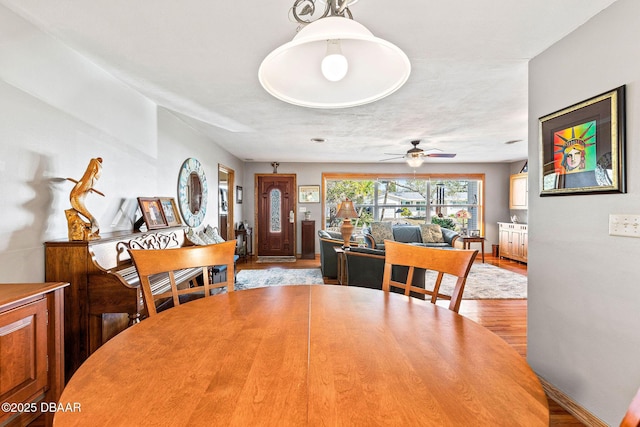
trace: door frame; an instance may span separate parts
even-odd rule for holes
[[[254,240],[252,248],[255,248],[255,253],[256,257],[260,255],[259,251],[260,247],[258,239],[259,239],[259,223],[258,219],[259,201],[259,178],[273,176],[273,174],[265,173],[256,173],[254,176],[254,228],[253,232]],[[293,197],[294,224],[293,231],[293,256],[297,257],[297,209],[298,204],[297,183],[297,174],[282,174],[278,173],[277,176],[289,177],[293,179],[293,189],[292,187]]]
[[[226,173],[228,178],[227,183],[227,195],[228,199],[227,216],[227,230],[219,230],[224,240],[235,239],[234,211],[235,199],[235,174],[234,170],[222,164],[218,163],[217,184],[218,191],[217,192],[217,214],[218,224],[220,215],[219,206],[219,196],[220,198],[219,189],[219,176],[220,172]]]

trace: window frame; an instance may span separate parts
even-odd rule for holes
[[[349,173],[328,172],[322,173],[321,190],[321,198],[322,208],[321,223],[323,228],[325,228],[327,219],[326,214],[327,200],[326,202],[327,190],[327,181],[342,180],[371,180],[371,181],[408,179],[413,180],[472,180],[479,181],[481,186],[480,196],[478,199],[478,212],[480,216],[478,223],[478,228],[480,231],[480,235],[484,236],[485,232],[485,206],[486,182],[484,173],[472,174],[446,173],[428,173],[424,174],[414,173]],[[458,206],[462,209],[469,205],[456,205],[447,204],[443,205],[437,205],[443,207],[454,207]],[[424,205],[425,213],[427,208],[432,209],[435,204],[427,203]],[[380,207],[388,205],[377,205],[377,201],[374,198],[374,212],[376,205]]]

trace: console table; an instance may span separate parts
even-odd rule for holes
[[[235,239],[240,238],[240,250],[238,254],[245,262],[252,254],[252,245],[251,247],[252,239],[252,228],[251,227],[244,229],[235,229]]]

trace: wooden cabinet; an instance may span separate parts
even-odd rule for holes
[[[63,289],[68,283],[34,283],[32,284],[0,284],[0,401],[5,405],[12,405],[0,411],[0,425],[26,425],[41,415],[41,404],[57,403],[64,386],[63,322],[64,312],[64,298]],[[51,425],[53,414],[45,412],[44,424]]]
[[[509,208],[512,209],[528,209],[528,173],[518,173],[510,176],[510,194],[509,199],[510,203]]]
[[[315,221],[311,220],[303,220],[301,228],[301,259],[315,259]]]
[[[499,255],[502,257],[524,262],[527,263],[528,242],[527,224],[499,223]]]

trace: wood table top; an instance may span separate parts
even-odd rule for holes
[[[102,346],[74,374],[61,396],[60,404],[79,403],[82,411],[56,413],[55,426],[82,425],[183,425],[292,426],[317,425],[429,425],[548,426],[549,416],[546,397],[537,376],[517,352],[496,335],[472,321],[442,307],[408,297],[365,288],[328,285],[273,286],[240,291],[197,300],[166,311],[129,328]]]

